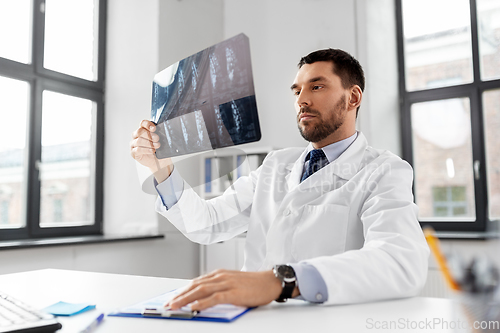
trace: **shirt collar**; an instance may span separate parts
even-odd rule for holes
[[[354,142],[358,135],[357,130],[353,135],[345,139],[331,144],[321,148],[325,154],[328,160],[328,164],[335,160]],[[311,142],[307,147],[307,153],[314,149]]]

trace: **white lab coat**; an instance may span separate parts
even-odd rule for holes
[[[328,290],[328,301],[324,304],[343,304],[365,302],[416,295],[426,281],[429,250],[417,219],[417,206],[413,203],[412,186],[413,173],[410,165],[390,152],[376,150],[369,146],[363,134],[358,132],[358,137],[340,157],[300,183],[306,151],[302,148],[290,148],[270,153],[259,168],[248,176],[240,178],[220,197],[206,201],[200,198],[188,184],[184,182],[184,190],[178,202],[168,210],[157,200],[156,209],[192,241],[208,244],[229,239],[247,230],[244,270],[253,271],[270,269],[275,264],[294,263],[304,261],[314,266],[324,279]]]

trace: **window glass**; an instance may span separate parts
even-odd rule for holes
[[[48,69],[89,80],[96,81],[97,75],[98,5],[98,0],[81,0],[77,1],[57,0],[46,0],[45,19],[45,36],[44,67]]]
[[[500,219],[500,130],[500,89],[485,92],[483,95],[485,141],[486,145],[486,154],[489,206],[489,215],[490,219]]]
[[[29,105],[29,84],[25,82],[6,78],[0,76],[0,123],[3,127],[0,131],[0,228],[18,228],[25,225],[25,191],[25,158],[27,117]]]
[[[471,131],[469,98],[455,98],[428,102],[416,103],[411,106],[412,139],[414,159],[416,203],[419,207],[419,219],[423,221],[443,219],[449,221],[468,221],[475,220],[475,210]]]
[[[42,160],[40,166],[41,192],[40,227],[48,227],[72,225],[84,225],[93,223],[92,191],[94,145],[92,136],[93,122],[96,107],[95,103],[89,100],[61,94],[44,90],[42,108]]]
[[[434,211],[434,216],[439,217],[461,217],[466,216],[467,208],[466,195],[466,188],[462,186],[455,186],[451,187],[433,187],[433,195],[432,199]]]
[[[31,22],[32,15],[31,0],[0,0],[0,57],[24,63],[31,63],[31,32],[32,26]]]
[[[496,79],[500,78],[500,0],[477,0],[479,42],[479,46],[481,70],[481,76],[482,80]]]
[[[407,90],[410,91],[449,86],[472,82],[473,78],[472,69],[472,53],[470,25],[470,9],[468,0],[402,0],[406,83]],[[453,7],[453,14],[449,11]]]

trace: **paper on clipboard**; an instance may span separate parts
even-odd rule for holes
[[[179,290],[174,290],[150,299],[127,307],[121,308],[120,310],[108,315],[112,316],[135,317],[169,319],[179,319],[186,320],[186,318],[180,318],[160,316],[145,316],[142,314],[145,308],[151,308],[162,309],[166,303],[179,293]],[[228,322],[232,321],[251,309],[249,308],[227,304],[220,304],[199,312],[196,316],[187,320],[198,320],[211,321]],[[189,312],[191,308],[187,307],[183,307],[182,310]]]

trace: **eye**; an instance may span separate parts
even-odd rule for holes
[[[312,87],[312,90],[317,90],[322,88],[322,86],[320,86],[316,85]]]
[[[299,90],[295,90],[294,92],[293,90],[293,93],[296,97],[297,96],[301,93],[300,92]]]

